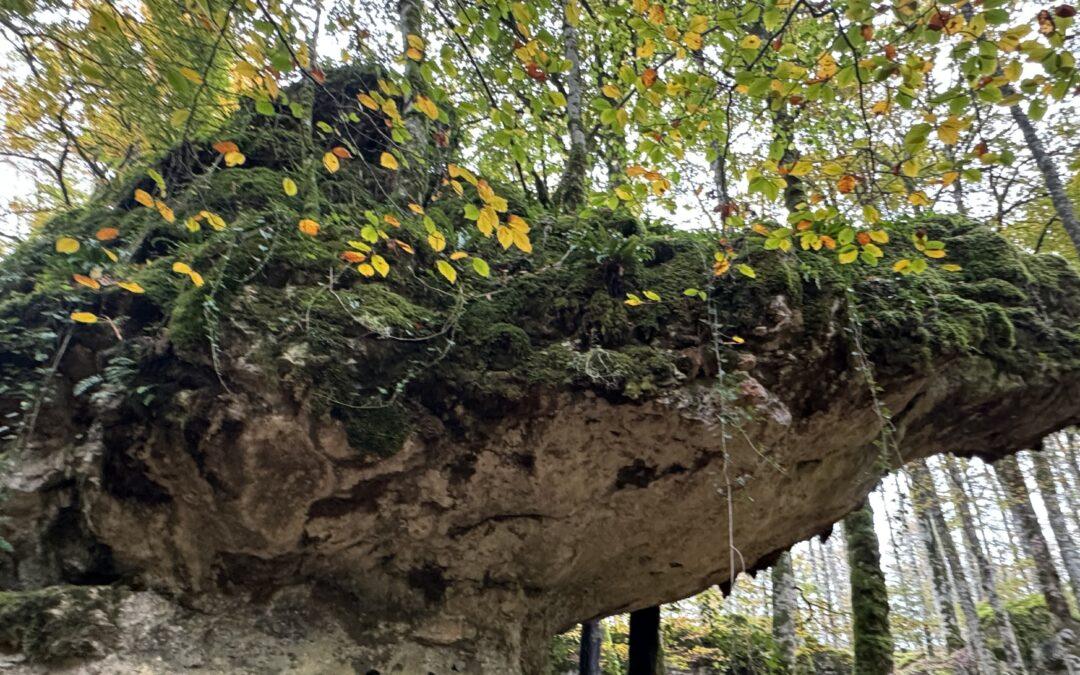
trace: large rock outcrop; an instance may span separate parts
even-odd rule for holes
[[[537,672],[550,636],[578,621],[684,597],[759,567],[798,541],[827,531],[868,493],[886,468],[940,451],[991,458],[1020,449],[1080,418],[1080,277],[1059,257],[1024,255],[981,226],[945,218],[895,224],[894,240],[920,227],[944,242],[961,271],[902,277],[883,268],[855,273],[820,254],[766,252],[746,241],[758,279],[711,278],[709,237],[664,229],[602,212],[582,221],[553,218],[513,198],[510,209],[529,218],[537,251],[532,257],[500,253],[487,241],[469,242],[492,262],[493,278],[450,287],[433,276],[421,229],[401,228],[400,238],[417,244],[415,257],[398,251],[386,281],[367,281],[337,260],[367,208],[379,208],[368,180],[344,170],[322,181],[323,197],[340,214],[314,239],[295,231],[300,208],[279,194],[281,174],[302,160],[277,150],[238,168],[204,167],[183,182],[185,193],[230,221],[223,233],[188,233],[129,201],[132,183],[48,224],[45,233],[3,263],[1,404],[12,416],[0,529],[11,548],[0,566],[0,639],[27,672],[63,663],[84,671],[335,672]],[[120,228],[122,263],[137,264],[145,294],[72,295],[69,261],[49,254],[53,235],[85,236],[106,224]],[[469,238],[458,197],[446,196],[425,206],[441,227]],[[115,322],[70,328],[65,313],[89,301]],[[179,256],[208,276],[201,289],[168,270]],[[624,292],[655,289],[664,301],[627,308]],[[690,287],[709,290],[708,302],[682,295]],[[902,240],[889,255],[912,253]]]

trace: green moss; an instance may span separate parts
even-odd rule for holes
[[[880,565],[878,542],[874,529],[873,511],[868,501],[864,501],[861,506],[846,517],[843,522],[847,545],[850,571],[854,657],[853,674],[858,675],[886,675],[893,672],[892,652],[893,644],[889,621],[889,606],[884,574]]]
[[[331,415],[343,423],[351,447],[363,454],[369,454],[378,457],[389,457],[400,450],[412,427],[411,418],[406,409],[398,404],[391,403],[383,406],[363,409],[351,408],[339,405],[333,407]]]
[[[31,661],[52,662],[66,659],[100,656],[120,637],[115,622],[119,592],[111,588],[95,587],[55,586],[38,590],[18,592],[0,592],[0,645],[9,650],[21,652]]]

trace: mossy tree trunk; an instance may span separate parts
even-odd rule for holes
[[[790,552],[783,552],[771,569],[772,591],[772,633],[777,645],[777,654],[780,665],[784,672],[792,672],[796,664],[797,652],[797,641],[796,628],[798,607],[796,584]]]
[[[950,576],[959,606],[964,617],[964,630],[973,659],[975,670],[980,673],[996,673],[996,665],[986,646],[979,621],[974,594],[962,561],[945,520],[929,466],[921,459],[912,466],[913,488],[916,492],[916,504],[921,501],[935,538],[941,547],[941,551],[949,568]]]
[[[956,460],[950,456],[945,457],[945,466],[949,481],[952,501],[960,520],[963,540],[969,557],[976,565],[983,594],[991,608],[993,625],[1004,651],[1010,672],[1021,674],[1027,672],[1011,620],[997,591],[994,568],[987,556],[978,537],[978,530],[972,516],[967,493],[965,492],[962,471]]]
[[[601,675],[600,659],[603,634],[600,620],[596,619],[581,623],[581,635],[579,653],[579,675]]]
[[[570,0],[566,0],[563,5],[564,13],[563,38],[564,44],[564,57],[570,66],[564,75],[566,101],[567,121],[570,141],[568,158],[555,197],[557,203],[566,210],[573,210],[582,204],[585,192],[585,181],[588,171],[588,156],[586,136],[584,129],[582,107],[582,81],[576,21],[571,15]]]
[[[1030,454],[1034,468],[1036,484],[1045,507],[1049,523],[1060,552],[1063,564],[1074,597],[1080,604],[1080,551],[1069,529],[1062,507],[1060,494],[1050,465],[1050,460],[1041,443],[1040,447]]]
[[[844,531],[846,536],[850,571],[851,597],[853,619],[854,675],[883,675],[893,672],[892,650],[893,644],[889,620],[889,606],[884,574],[880,564],[879,544],[875,533],[873,510],[868,498],[844,520]]]
[[[661,675],[664,671],[660,638],[661,617],[659,605],[633,611],[630,616],[629,641],[628,675]]]

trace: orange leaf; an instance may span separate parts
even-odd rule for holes
[[[119,236],[119,232],[118,228],[106,227],[98,230],[95,236],[100,241],[109,241],[115,239]]]
[[[235,142],[231,141],[217,141],[212,146],[216,151],[223,155],[233,152],[239,152],[239,148]]]
[[[98,281],[88,276],[80,274],[74,274],[73,277],[74,281],[79,284],[90,288],[94,290],[99,290],[101,286]]]
[[[301,219],[298,224],[298,229],[305,234],[309,236],[316,236],[320,230],[320,226],[316,221],[309,219]]]

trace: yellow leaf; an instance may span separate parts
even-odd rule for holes
[[[134,198],[136,202],[146,207],[150,208],[154,207],[155,199],[148,193],[141,189],[136,189],[134,192]]]
[[[357,269],[360,274],[366,277],[371,277],[375,275],[375,270],[371,265],[367,263],[362,264],[358,265]]]
[[[203,287],[204,283],[203,277],[196,271],[192,270],[188,275],[196,287]]]
[[[839,253],[838,257],[840,264],[848,264],[853,263],[857,259],[858,255],[858,250],[853,248],[853,249]]]
[[[946,251],[942,249],[928,249],[923,251],[924,255],[930,258],[937,259],[946,257]]]
[[[499,225],[496,230],[497,238],[500,244],[504,249],[508,249],[514,242],[513,236],[513,232],[510,228]]]
[[[655,302],[661,302],[661,296],[654,291],[650,290],[646,290],[642,293],[646,298]]]
[[[207,211],[203,211],[199,214],[203,216],[214,230],[219,231],[224,230],[227,226],[225,220],[220,216],[212,212]]]
[[[879,244],[884,244],[888,243],[889,239],[888,233],[884,230],[876,230],[868,232],[871,240]]]
[[[618,86],[609,83],[604,85],[601,90],[603,94],[607,97],[611,99],[617,99],[621,97],[621,91]]]
[[[943,187],[947,187],[953,184],[959,177],[960,173],[956,171],[948,171],[943,174],[941,179]]]
[[[187,275],[191,273],[192,269],[188,264],[181,262],[174,262],[172,266],[172,271],[179,274],[183,274]]]
[[[514,245],[520,250],[526,253],[531,253],[533,249],[527,234],[510,228],[504,228],[511,232]]]
[[[917,177],[921,168],[919,163],[915,160],[906,160],[901,165],[901,173],[905,176],[911,178]]]
[[[702,34],[691,31],[684,34],[683,41],[686,46],[692,50],[696,51],[701,49],[703,45]]]
[[[523,233],[529,232],[530,228],[527,222],[519,216],[511,214],[507,219],[507,224],[512,230]]]
[[[826,52],[819,57],[815,73],[816,78],[820,80],[826,80],[834,76],[838,70],[838,65],[834,57],[830,53]]]
[[[799,177],[804,176],[809,173],[812,168],[812,164],[808,161],[804,160],[798,160],[791,168],[788,173],[792,176]]]
[[[381,153],[380,160],[380,165],[385,168],[392,170],[397,170],[399,166],[397,159],[390,153],[385,151]]]
[[[365,93],[358,93],[357,97],[360,103],[366,107],[372,110],[379,110],[379,105],[376,100],[369,95]]]
[[[942,265],[942,270],[950,272],[958,272],[962,270],[962,267],[959,265],[950,263]]]
[[[245,163],[246,159],[245,155],[238,151],[230,151],[224,155],[224,159],[226,166],[231,167],[241,165]]]
[[[870,112],[875,115],[883,115],[888,113],[890,105],[888,101],[883,100],[876,103],[872,106]]]
[[[917,191],[909,194],[908,199],[909,203],[915,206],[927,206],[931,203],[923,191]]]
[[[99,290],[101,286],[98,281],[88,276],[80,274],[73,274],[73,280],[77,283],[95,290]]]
[[[754,269],[749,265],[745,264],[741,264],[736,267],[740,273],[750,278],[756,278],[756,273]]]
[[[425,44],[424,40],[420,37],[414,34],[407,34],[407,40],[408,44],[413,48],[420,50],[422,50],[425,48]]]
[[[446,246],[446,240],[444,235],[437,230],[428,235],[428,242],[432,249],[437,252],[440,252],[444,250]]]
[[[329,173],[334,173],[338,171],[340,167],[340,163],[338,158],[333,152],[326,152],[322,158],[322,163]]]
[[[79,312],[77,311],[70,314],[70,318],[74,321],[79,323],[92,324],[96,323],[98,321],[98,317],[94,314],[89,312]]]
[[[171,223],[175,223],[175,215],[172,209],[163,202],[158,199],[155,203],[156,209],[166,222]]]
[[[409,203],[408,207],[410,211],[417,215],[423,215],[424,211],[423,207],[415,203]]]
[[[762,41],[757,35],[747,35],[740,41],[739,46],[744,49],[756,49],[760,47]]]
[[[187,67],[182,67],[178,69],[182,76],[195,84],[199,85],[203,84],[203,79],[199,73],[191,68]]]
[[[436,267],[440,274],[443,276],[452,284],[456,283],[457,273],[453,266],[448,262],[444,260],[437,260]]]
[[[190,217],[186,219],[185,224],[186,228],[191,232],[198,232],[201,228],[200,229],[199,219],[196,217]]]
[[[498,216],[496,211],[491,206],[485,206],[480,210],[477,222],[478,229],[487,237],[490,237],[495,228],[498,224]]]
[[[656,46],[653,40],[647,37],[641,46],[636,47],[636,56],[639,58],[650,58],[655,54]]]
[[[401,225],[400,220],[395,216],[391,214],[386,214],[382,217],[384,221],[394,227],[400,227]]]
[[[420,61],[423,57],[423,53],[421,50],[411,47],[406,50],[406,56],[410,59],[416,61]]]
[[[144,288],[139,284],[135,282],[127,281],[120,281],[116,285],[132,293],[141,294],[145,292]]]
[[[371,257],[371,266],[384,278],[389,274],[390,267],[386,260],[381,256],[376,254]]]
[[[456,261],[470,257],[468,253],[463,251],[458,251],[451,254],[450,257],[451,260]]]
[[[118,262],[118,256],[112,251],[106,248],[101,249],[109,259],[113,262]]]
[[[898,272],[902,272],[910,266],[911,262],[909,259],[901,259],[896,262],[892,267],[893,271]]]
[[[81,246],[78,241],[70,237],[62,237],[56,240],[55,247],[57,252],[65,254],[71,254],[77,252]]]
[[[287,177],[283,179],[282,184],[283,190],[286,195],[291,197],[296,195],[298,191],[298,188],[295,182],[291,178]]]
[[[623,303],[632,307],[641,305],[643,302],[636,294],[627,293],[627,298]]]
[[[415,106],[431,120],[436,120],[439,116],[439,111],[437,106],[431,99],[421,95],[418,95],[415,100]]]
[[[298,229],[303,233],[309,236],[315,236],[320,232],[320,227],[318,223],[311,219],[301,219],[298,224]]]

